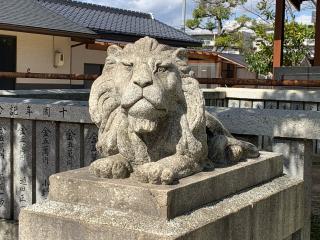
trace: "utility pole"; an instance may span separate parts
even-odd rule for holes
[[[186,29],[186,1],[188,0],[183,0],[182,16],[182,22],[183,20],[182,25],[182,31],[184,31],[185,33]]]

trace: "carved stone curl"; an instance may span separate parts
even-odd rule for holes
[[[102,75],[93,83],[89,103],[89,109],[92,119],[99,128],[99,136],[97,146],[102,158],[91,164],[90,171],[98,177],[111,178],[126,178],[131,175],[140,181],[156,184],[171,184],[176,180],[201,171],[208,166],[212,167],[215,163],[224,164],[236,163],[248,157],[259,157],[259,152],[253,144],[234,139],[231,135],[216,118],[205,111],[204,100],[197,81],[189,75],[186,50],[181,48],[176,49],[160,44],[154,39],[145,37],[132,44],[128,44],[122,49],[117,46],[109,46],[105,65]]]

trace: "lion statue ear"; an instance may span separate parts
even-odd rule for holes
[[[112,45],[108,47],[107,51],[107,55],[108,57],[113,56],[117,56],[122,52],[122,48],[116,45]]]
[[[181,72],[185,74],[187,74],[189,71],[188,62],[188,58],[186,49],[182,48],[179,48],[175,50],[172,55],[173,59],[173,60],[178,67]]]
[[[108,47],[107,52],[107,56],[105,61],[105,65],[103,70],[103,74],[104,73],[109,65],[112,64],[116,63],[117,61],[118,56],[122,53],[123,49],[120,47],[116,45],[112,45]]]

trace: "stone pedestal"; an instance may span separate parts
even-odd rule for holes
[[[216,169],[210,172],[203,172],[180,180],[176,185],[168,186],[160,186],[136,182],[131,179],[118,180],[100,179],[90,175],[86,168],[53,175],[50,179],[50,192],[48,201],[25,208],[20,215],[20,240],[38,239],[55,240],[60,239],[77,240],[81,239],[92,240],[132,239],[147,240],[157,239],[246,240],[281,240],[289,238],[303,227],[303,184],[301,180],[291,179],[282,175],[282,159],[278,154],[262,152],[261,157],[257,159],[247,161],[230,167]]]

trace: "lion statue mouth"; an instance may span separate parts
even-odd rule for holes
[[[135,103],[129,108],[128,109],[128,114],[132,116],[135,116],[144,117],[148,119],[150,119],[157,118],[166,114],[166,110],[164,109],[159,109],[151,103],[151,102],[144,98],[142,98]]]
[[[141,95],[131,99],[130,101],[126,101],[124,98],[121,104],[122,108],[127,112],[129,116],[136,117],[142,119],[156,120],[166,115],[167,114],[167,110],[163,107],[158,104],[155,103],[152,99],[145,96],[142,96],[142,93]]]

